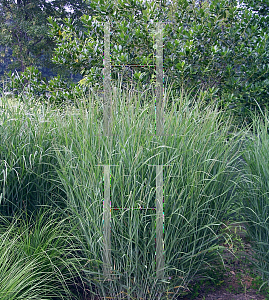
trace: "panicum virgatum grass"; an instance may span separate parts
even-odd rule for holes
[[[231,118],[226,117],[211,104],[205,107],[203,102],[187,100],[184,95],[172,100],[177,104],[177,111],[173,105],[171,111],[166,111],[164,117],[164,136],[156,136],[154,108],[149,102],[142,105],[137,99],[129,99],[127,93],[113,97],[112,110],[114,119],[111,128],[113,136],[104,136],[102,126],[102,99],[92,101],[89,107],[81,100],[76,104],[77,114],[69,113],[53,119],[56,124],[52,139],[57,160],[55,170],[66,194],[65,203],[69,214],[81,240],[82,254],[89,262],[83,269],[84,276],[89,285],[94,285],[101,296],[106,297],[137,299],[161,299],[167,297],[174,298],[183,291],[191,281],[207,276],[207,270],[214,266],[220,249],[220,243],[223,237],[220,230],[223,221],[228,219],[236,201],[235,182],[239,181],[237,162],[240,155],[241,135],[235,132],[231,133]],[[111,179],[111,208],[128,208],[124,210],[111,209],[111,238],[114,280],[110,282],[104,280],[102,268],[103,256],[103,181],[104,169],[102,165],[110,165]],[[163,165],[164,191],[164,234],[165,280],[157,280],[155,261],[156,212],[151,208],[155,207],[156,168],[151,165]],[[134,209],[141,207],[145,210]]]
[[[242,213],[246,224],[246,228],[252,247],[255,259],[251,260],[262,276],[264,283],[268,285],[269,281],[269,224],[268,220],[269,212],[269,134],[268,127],[269,123],[268,112],[266,110],[263,116],[255,114],[252,115],[253,123],[252,132],[249,132],[248,137],[246,140],[245,150],[243,153],[243,157],[245,161],[244,172],[244,176],[240,186],[241,187]]]
[[[25,103],[2,97],[0,109],[0,197],[1,201],[0,212],[5,215],[14,215],[22,210],[30,212],[34,212],[39,205],[47,204],[49,198],[54,195],[63,193],[53,184],[53,180],[57,180],[54,175],[53,167],[46,163],[56,164],[56,159],[51,154],[52,141],[54,137],[53,132],[56,126],[55,119],[53,120],[51,110],[47,109],[35,103],[31,103],[24,97]]]
[[[45,286],[44,290],[49,290],[49,280],[55,280],[65,261],[57,251],[64,253],[67,246],[62,240],[57,244],[57,226],[47,226],[44,233],[38,223],[42,218],[38,213],[41,206],[52,205],[54,210],[53,219],[66,217],[69,221],[67,229],[72,231],[77,249],[78,260],[72,260],[72,270],[77,269],[88,289],[92,288],[92,298],[95,292],[102,296],[117,299],[172,299],[186,291],[190,282],[208,276],[208,270],[216,265],[223,239],[221,227],[235,209],[239,199],[234,187],[240,179],[238,167],[242,137],[232,126],[232,119],[223,114],[212,104],[205,105],[204,99],[192,99],[183,89],[179,95],[171,95],[170,107],[165,106],[164,123],[164,136],[157,136],[155,129],[155,111],[153,103],[142,98],[116,88],[113,92],[112,110],[113,122],[110,127],[113,136],[103,135],[103,110],[102,99],[90,93],[89,98],[75,99],[73,106],[68,109],[43,106],[25,98],[21,108],[11,108],[3,98],[0,120],[0,164],[1,170],[0,185],[1,213],[12,217],[21,210],[24,216],[35,212],[38,232],[34,237],[29,232],[11,236],[10,229],[4,231],[5,241],[1,259],[5,261],[3,274],[9,274],[8,264],[25,271],[19,277],[15,277],[14,282],[21,280],[28,286],[32,282],[37,285],[43,282]],[[165,278],[161,280],[156,278],[155,246],[156,228],[156,169],[155,165],[163,165],[164,193],[164,237]],[[103,275],[103,227],[104,169],[102,165],[110,165],[111,181],[110,185],[111,211],[111,239],[114,281],[106,281]],[[47,237],[40,243],[59,250],[45,253],[39,245],[39,235]],[[52,265],[56,265],[52,278],[38,272],[44,269],[50,274]],[[30,294],[23,294],[24,299],[32,299],[32,290],[26,289]],[[11,247],[12,243],[19,243],[20,247]],[[164,94],[168,97],[169,87]],[[63,275],[62,280],[70,277]],[[112,208],[127,208],[117,210]],[[69,239],[63,234],[64,239]]]

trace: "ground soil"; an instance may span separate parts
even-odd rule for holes
[[[265,300],[266,298],[265,296],[260,294],[257,290],[252,288],[252,284],[253,278],[245,273],[245,270],[241,270],[236,267],[234,271],[227,271],[223,284],[217,288],[213,285],[211,286],[201,287],[200,291],[198,296],[194,298],[187,296],[181,300],[191,300],[189,299],[198,300]],[[240,279],[235,276],[240,273]]]
[[[224,252],[224,260],[225,270],[222,283],[217,288],[214,284],[210,285],[206,284],[201,286],[196,297],[187,296],[181,299],[184,300],[254,300],[267,300],[267,299],[264,293],[257,291],[261,282],[257,282],[257,276],[259,275],[256,271],[251,257],[253,256],[253,251],[248,241],[243,225],[242,227],[236,226],[236,231],[232,228],[234,235],[238,241],[233,244],[237,251],[230,251],[231,245],[227,244],[223,244],[226,249]]]

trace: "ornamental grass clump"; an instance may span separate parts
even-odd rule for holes
[[[264,284],[268,285],[269,281],[269,255],[268,251],[269,243],[269,225],[268,221],[269,211],[269,155],[269,134],[268,127],[269,123],[268,112],[266,110],[262,117],[255,114],[252,115],[253,124],[252,131],[248,135],[245,145],[245,150],[243,153],[243,158],[245,162],[244,167],[244,174],[240,185],[242,204],[242,208],[241,213],[244,218],[246,229],[253,251],[253,256],[250,257],[252,262],[262,277],[264,286]]]
[[[53,110],[37,104],[30,99],[24,96],[24,102],[13,99],[8,99],[3,96],[1,100],[0,111],[0,197],[1,201],[0,212],[4,215],[13,216],[22,210],[30,214],[36,212],[39,205],[52,204],[57,200],[53,195],[59,194],[63,195],[60,190],[56,191],[57,188],[53,180],[57,180],[54,175],[56,174],[53,169],[48,163],[56,165],[56,159],[51,155],[53,134],[55,123],[53,119]],[[49,201],[52,197],[53,202]]]
[[[89,261],[82,268],[84,279],[92,288],[92,297],[96,294],[114,299],[173,299],[187,290],[190,282],[209,276],[207,271],[216,264],[224,237],[221,232],[221,226],[228,220],[236,202],[235,184],[239,179],[237,164],[240,155],[241,135],[231,131],[231,118],[227,118],[212,105],[204,106],[200,99],[191,102],[182,97],[174,98],[172,108],[169,112],[165,110],[164,119],[164,136],[156,136],[154,106],[150,103],[141,104],[137,99],[130,103],[123,95],[113,98],[112,109],[113,121],[110,126],[111,136],[104,136],[102,120],[102,101],[91,102],[93,106],[77,103],[79,113],[73,114],[66,113],[64,117],[54,119],[57,124],[54,134],[53,142],[57,163],[55,169],[67,198],[63,199],[67,208],[64,212],[70,215],[81,243],[81,255]],[[163,239],[165,263],[163,279],[156,279],[156,209],[156,165],[163,165],[164,223]],[[107,281],[103,274],[103,261],[104,239],[103,235],[104,165],[110,165],[111,235],[112,281]]]
[[[19,216],[10,220],[8,217],[0,216],[1,223],[0,228],[0,300],[19,300],[42,299],[46,300],[57,299],[79,299],[73,287],[74,278],[80,277],[77,269],[78,259],[74,256],[75,250],[76,238],[68,231],[67,220],[59,220],[51,209],[47,207],[39,213],[35,223],[30,220],[25,221]]]

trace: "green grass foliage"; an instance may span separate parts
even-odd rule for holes
[[[79,279],[88,289],[88,298],[96,294],[114,299],[173,299],[187,292],[191,283],[211,276],[212,270],[221,259],[222,243],[227,237],[222,230],[225,221],[243,216],[250,225],[248,231],[254,244],[260,269],[267,275],[267,210],[268,142],[267,126],[257,137],[257,141],[249,138],[252,133],[248,130],[237,130],[231,118],[217,109],[213,104],[206,104],[201,97],[194,100],[183,93],[174,97],[170,109],[164,108],[164,136],[156,135],[154,106],[124,92],[113,94],[112,105],[111,137],[103,134],[103,106],[100,97],[76,99],[75,104],[65,111],[46,106],[38,105],[26,98],[15,107],[3,97],[0,112],[0,202],[1,221],[0,274],[1,278],[0,299],[68,299],[74,292],[75,281]],[[155,165],[163,165],[164,223],[164,238],[165,276],[162,280],[156,278],[155,246],[156,228],[156,169]],[[110,165],[111,235],[112,270],[113,280],[108,282],[103,274],[103,223],[104,165]],[[245,162],[242,167],[242,154]]]

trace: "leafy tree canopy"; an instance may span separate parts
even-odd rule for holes
[[[165,71],[164,77],[175,82],[174,88],[178,89],[183,84],[204,91],[208,90],[217,97],[224,99],[221,106],[235,108],[238,114],[244,115],[246,111],[255,107],[257,101],[261,107],[268,104],[269,89],[268,74],[269,68],[268,61],[269,57],[268,46],[268,31],[260,25],[259,20],[254,18],[252,11],[237,7],[237,1],[204,1],[200,3],[196,1],[180,0],[174,1],[170,7],[159,2],[136,0],[119,1],[115,3],[99,0],[92,0],[91,5],[94,12],[92,16],[84,15],[80,18],[85,27],[82,31],[69,19],[64,19],[64,24],[60,24],[53,18],[49,19],[51,30],[50,34],[57,42],[57,46],[54,50],[53,60],[56,64],[68,67],[74,72],[84,75],[83,84],[102,82],[102,64],[104,32],[103,25],[106,20],[111,20],[111,34],[110,38],[111,52],[111,63],[116,64],[136,64],[134,77],[143,81],[150,78],[154,83],[154,68],[143,69],[138,65],[153,64],[154,36],[153,32],[157,21],[168,21],[167,18],[174,20],[175,24],[168,24],[164,26],[163,39],[164,44],[163,53],[163,67]],[[117,68],[112,68],[112,78],[115,72]]]
[[[13,62],[9,65],[9,69],[15,69],[23,71],[28,66],[34,65],[40,67],[46,67],[51,68],[52,66],[50,59],[52,51],[55,45],[51,38],[48,35],[48,25],[47,18],[50,16],[57,19],[60,23],[62,18],[69,18],[73,20],[79,19],[85,13],[90,13],[89,5],[82,0],[57,0],[53,1],[43,0],[1,0],[0,5],[0,46],[2,46],[1,65],[5,60],[5,56],[8,55],[10,48],[12,50]]]

